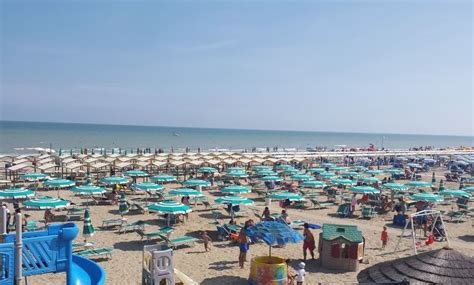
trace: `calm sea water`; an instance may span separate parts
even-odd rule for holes
[[[38,147],[49,148],[50,143],[55,150],[62,148],[63,150],[98,147],[127,149],[140,147],[161,148],[168,150],[172,147],[178,149],[189,147],[195,151],[199,146],[202,151],[215,148],[224,149],[264,148],[277,146],[281,148],[295,148],[303,150],[308,147],[325,146],[330,149],[337,145],[346,145],[350,147],[367,147],[371,142],[378,147],[382,146],[393,149],[402,149],[417,146],[426,146],[445,147],[450,146],[473,145],[473,137],[389,134],[340,133],[322,132],[276,131],[191,128],[168,127],[133,126],[82,124],[24,122],[0,121],[0,153],[16,153],[33,152],[14,150],[18,148]]]

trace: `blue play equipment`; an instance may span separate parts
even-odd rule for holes
[[[105,272],[100,265],[86,258],[72,254],[72,242],[78,234],[79,230],[76,224],[72,223],[60,224],[49,225],[46,230],[42,231],[24,232],[22,236],[22,276],[26,277],[36,275],[49,273],[66,272],[67,285],[102,285],[105,281]],[[15,276],[15,266],[17,262],[15,255],[16,251],[15,246],[16,234],[8,234],[3,236],[3,243],[0,244],[0,253],[2,264],[0,275],[0,285],[7,285],[14,284]]]

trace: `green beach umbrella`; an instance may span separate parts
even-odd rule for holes
[[[86,241],[88,239],[86,238],[92,237],[94,234],[94,227],[93,227],[89,211],[87,208],[84,213],[84,217],[83,228],[82,236],[83,236]]]
[[[182,196],[197,197],[203,196],[203,194],[199,191],[195,189],[187,188],[180,188],[178,189],[174,189],[170,191],[169,190],[169,194],[178,196]]]
[[[313,173],[321,173],[326,172],[325,168],[310,168],[307,170]]]
[[[332,163],[323,163],[319,165],[324,168],[328,168],[335,167],[336,165]]]
[[[76,182],[71,180],[63,179],[49,179],[51,180],[46,180],[43,184],[49,187],[60,188],[64,188],[71,187],[76,185]]]
[[[175,176],[164,174],[160,174],[151,177],[151,180],[159,182],[167,182],[176,181],[177,179],[177,177]]]
[[[183,214],[191,212],[192,210],[190,206],[174,201],[163,201],[156,203],[152,204],[147,208],[151,211],[168,214]]]
[[[249,176],[247,173],[241,172],[230,172],[225,175],[225,176],[235,178],[245,178]]]
[[[278,174],[271,170],[258,170],[257,172],[256,170],[256,175],[265,176],[273,176]]]
[[[276,182],[284,180],[281,177],[277,176],[264,176],[260,178],[259,179],[259,180],[264,181],[272,181]]]
[[[329,172],[323,172],[316,174],[321,177],[326,179],[333,178],[337,176],[335,173]]]
[[[108,176],[110,177],[105,177],[100,179],[100,182],[107,185],[121,185],[129,183],[129,181],[127,178],[120,176]]]
[[[292,176],[291,175],[291,179],[297,181],[303,181],[314,180],[315,178],[309,175],[303,174],[297,174]]]
[[[464,179],[461,179],[459,187],[459,190],[463,189],[464,187],[465,189]]]
[[[305,199],[304,197],[295,193],[291,192],[286,192],[286,191],[284,192],[274,192],[267,196],[268,197],[272,199],[279,200],[284,200],[288,199],[291,201],[304,201]]]
[[[353,171],[348,171],[346,172],[340,173],[340,177],[341,176],[345,178],[350,177],[357,177],[361,176],[361,174],[357,172]]]
[[[125,172],[125,176],[132,177],[132,178],[145,177],[149,176],[150,175],[146,172],[141,170],[130,170]]]
[[[466,179],[471,182],[474,181],[474,176],[471,176]]]
[[[298,169],[290,168],[292,169],[288,169],[284,170],[284,174],[286,175],[290,175],[299,173],[300,171]]]
[[[446,196],[461,197],[469,197],[472,195],[467,192],[462,190],[454,189],[446,189],[441,191],[440,192],[439,190],[438,195]]]
[[[145,191],[158,191],[163,190],[164,187],[161,185],[155,183],[149,182],[144,182],[140,183],[136,183],[131,185],[131,188],[134,189]]]
[[[96,186],[92,184],[85,184],[83,185],[74,187],[70,189],[72,192],[77,193],[83,195],[93,195],[102,194],[106,192],[106,189]]]
[[[358,180],[362,182],[362,183],[371,184],[376,183],[380,183],[382,182],[378,179],[374,177],[362,177],[362,178]]]
[[[472,193],[473,191],[474,193],[474,186],[468,186],[470,187],[465,187],[461,190]]]
[[[335,167],[330,167],[331,172],[332,171],[336,171],[338,172],[340,171],[344,171],[348,170],[348,167],[340,166],[333,166]]]
[[[277,165],[275,168],[275,169],[280,170],[284,170],[293,169],[293,166],[292,165],[288,165],[280,164],[282,165]]]
[[[221,188],[221,192],[224,193],[228,193],[232,194],[237,193],[247,193],[251,192],[250,188],[248,187],[237,185],[232,185],[230,186],[229,186]]]
[[[269,170],[273,169],[269,166],[265,165],[254,165],[253,164],[252,169],[256,171],[263,170]]]
[[[245,169],[241,167],[229,167],[225,169],[227,170],[225,171],[230,172],[245,172]]]
[[[192,186],[210,186],[210,182],[204,180],[196,179],[190,179],[183,182],[183,185]]]
[[[8,188],[10,189],[1,190],[0,193],[0,200],[17,199],[23,199],[31,197],[35,195],[35,192],[31,190],[23,188]]]
[[[215,200],[216,203],[223,204],[242,205],[251,205],[255,202],[253,200],[243,197],[235,195],[231,196],[220,197]]]
[[[95,154],[95,150],[94,147],[91,151],[91,154],[94,155]]]
[[[80,154],[84,154],[83,149],[81,146],[80,153]]]
[[[73,153],[73,150],[71,148],[69,153],[72,157]]]
[[[367,171],[367,167],[360,165],[354,165],[356,166],[351,166],[351,169],[357,171]]]
[[[383,172],[387,174],[402,174],[403,172],[403,170],[398,168],[392,168],[388,169],[385,169]]]
[[[35,181],[33,182],[44,180],[49,178],[50,177],[46,174],[42,173],[26,173],[21,176],[21,179],[28,181]]]
[[[364,172],[371,175],[378,175],[383,173],[383,171],[381,170],[368,170]]]
[[[331,180],[332,183],[338,185],[347,186],[356,185],[356,182],[352,180],[348,179],[340,178],[336,178]]]
[[[405,184],[406,186],[413,187],[426,187],[428,188],[434,186],[430,183],[425,181],[419,181],[414,180],[410,181],[411,182]]]
[[[432,173],[432,178],[431,182],[434,183],[436,182],[435,172]]]
[[[316,180],[310,180],[302,182],[300,186],[302,187],[315,188],[323,188],[327,186],[327,184],[325,182]]]
[[[409,189],[409,187],[403,184],[397,183],[391,183],[393,182],[389,183],[382,184],[382,187],[392,190],[404,191]]]
[[[373,194],[380,193],[380,190],[373,187],[367,186],[357,186],[349,188],[350,191],[354,193],[369,194]]]
[[[219,171],[215,168],[211,167],[200,167],[198,170],[198,172],[207,173],[215,173]]]
[[[128,213],[129,211],[129,209],[128,204],[126,200],[125,193],[122,192],[120,197],[119,208],[119,212],[122,217],[123,217],[123,215]]]
[[[66,200],[45,196],[47,197],[38,197],[24,202],[23,204],[26,208],[31,209],[56,209],[65,208],[69,206],[70,202]]]
[[[443,197],[432,193],[430,192],[424,192],[420,193],[417,193],[409,196],[411,200],[419,201],[438,202],[444,201]]]
[[[440,191],[445,190],[444,182],[443,179],[441,179],[439,185],[439,189],[438,190]]]

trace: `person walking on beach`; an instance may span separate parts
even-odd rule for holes
[[[387,227],[385,226],[384,225],[383,230],[381,234],[382,245],[382,249],[385,249],[386,246],[388,241],[388,236]]]
[[[246,260],[246,256],[249,249],[249,245],[250,240],[247,236],[244,228],[242,228],[239,233],[238,241],[239,243],[239,252],[240,250],[239,257],[239,265],[242,270],[244,268],[244,264]]]
[[[211,249],[209,243],[213,241],[212,240],[209,236],[206,231],[203,231],[202,236],[201,236],[203,240],[204,246],[206,252],[211,251]]]
[[[304,226],[303,237],[304,235],[303,247],[303,251],[304,261],[306,261],[307,257],[307,250],[309,250],[312,258],[313,260],[315,259],[314,255],[315,245],[315,240],[314,236],[310,230],[309,227],[308,223],[305,223]]]

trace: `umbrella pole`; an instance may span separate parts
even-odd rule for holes
[[[269,257],[271,257],[271,250],[272,246],[270,244],[269,249]]]

